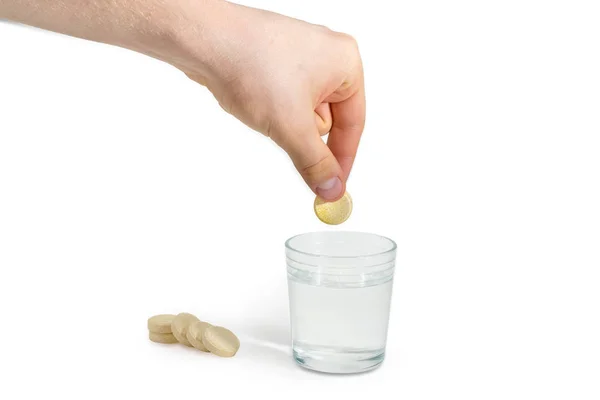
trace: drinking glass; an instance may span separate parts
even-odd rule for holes
[[[353,373],[366,371],[378,367],[384,360],[396,253],[396,244],[392,240],[382,236],[367,233],[334,231],[307,233],[292,237],[285,244],[286,252],[293,355],[297,363],[306,368],[327,373]]]

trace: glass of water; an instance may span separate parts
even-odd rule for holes
[[[303,234],[293,237],[286,242],[286,249],[293,355],[297,363],[306,368],[329,373],[355,373],[374,369],[382,363],[385,352],[396,252],[396,244],[388,238],[372,234],[356,232],[316,232]]]

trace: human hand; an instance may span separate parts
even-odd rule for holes
[[[365,105],[362,63],[356,43],[351,37],[331,30],[277,14],[234,4],[223,0],[123,0],[99,3],[63,0],[58,8],[54,0],[0,2],[0,17],[75,36],[128,48],[165,61],[179,68],[196,81],[208,87],[224,109],[252,128],[270,137],[289,154],[299,172],[312,190],[326,200],[335,201],[343,195],[364,126]],[[319,136],[330,132],[326,146]]]
[[[365,122],[365,99],[362,63],[356,42],[350,36],[332,31],[326,28],[273,13],[225,2],[212,2],[209,22],[195,22],[194,15],[206,12],[206,6],[201,10],[191,5],[184,13],[188,25],[180,31],[179,41],[182,45],[184,56],[174,60],[167,60],[182,70],[191,78],[209,89],[224,109],[253,129],[271,138],[288,153],[297,169],[310,188],[321,197],[331,201],[339,199],[345,191],[345,184],[353,164]],[[329,133],[327,146],[320,136]],[[198,21],[206,20],[198,16]]]

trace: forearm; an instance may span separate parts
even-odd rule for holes
[[[7,19],[48,30],[72,36],[127,48],[170,62],[179,58],[189,58],[185,46],[187,37],[201,33],[205,21],[212,21],[209,14],[218,12],[216,7],[222,0],[0,0],[0,19]],[[197,54],[202,52],[202,42],[197,35],[195,42]]]

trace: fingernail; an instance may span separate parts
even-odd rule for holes
[[[318,195],[325,200],[334,200],[341,196],[342,186],[343,186],[341,181],[338,177],[334,177],[319,185],[316,189]]]

